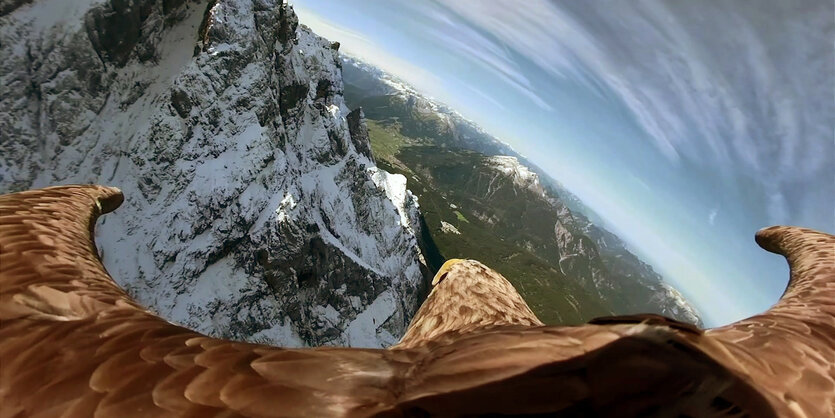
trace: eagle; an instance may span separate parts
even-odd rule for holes
[[[84,185],[52,187],[0,196],[0,417],[100,417],[231,416],[276,417],[576,416],[657,417],[835,417],[835,237],[809,229],[779,226],[759,230],[755,239],[762,248],[786,256],[792,273],[783,297],[768,311],[726,326],[705,330],[654,314],[599,318],[581,326],[544,326],[505,277],[474,260],[449,260],[434,277],[432,289],[399,344],[385,349],[328,347],[286,348],[213,338],[168,322],[132,300],[109,276],[97,254],[93,231],[97,217],[117,208],[124,200],[118,188]]]

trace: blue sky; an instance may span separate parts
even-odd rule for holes
[[[739,0],[735,1],[637,1],[633,2],[468,0],[447,1],[357,0],[343,3],[330,0],[300,0],[293,2],[302,22],[329,39],[341,41],[341,50],[387,70],[468,117],[546,170],[606,220],[606,227],[619,235],[699,309],[707,325],[721,325],[767,309],[781,295],[789,276],[784,260],[758,248],[752,238],[758,229],[775,224],[801,225],[835,233],[835,6],[832,1]]]

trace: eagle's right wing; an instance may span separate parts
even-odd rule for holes
[[[769,311],[729,325],[707,331],[706,335],[719,344],[704,344],[705,348],[729,367],[744,375],[800,416],[818,417],[835,416],[835,236],[804,228],[776,226],[760,230],[756,236],[757,243],[764,249],[785,256],[790,268],[790,280],[782,297]]]

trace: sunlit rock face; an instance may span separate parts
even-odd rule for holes
[[[205,2],[168,0],[86,1],[38,0],[4,4],[0,13],[0,131],[0,192],[70,183],[98,183],[121,187],[127,198],[121,208],[101,219],[96,238],[105,264],[112,275],[134,297],[168,319],[212,335],[295,346],[316,344],[382,346],[396,342],[416,309],[424,275],[416,238],[417,202],[400,179],[374,167],[361,114],[349,115],[342,96],[341,66],[335,46],[299,25],[292,8],[275,0],[228,0]]]

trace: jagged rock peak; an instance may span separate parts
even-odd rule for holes
[[[371,149],[370,140],[367,127],[365,123],[365,117],[362,108],[357,108],[349,113],[347,116],[347,120],[351,138],[357,151],[361,154],[373,160]]]

